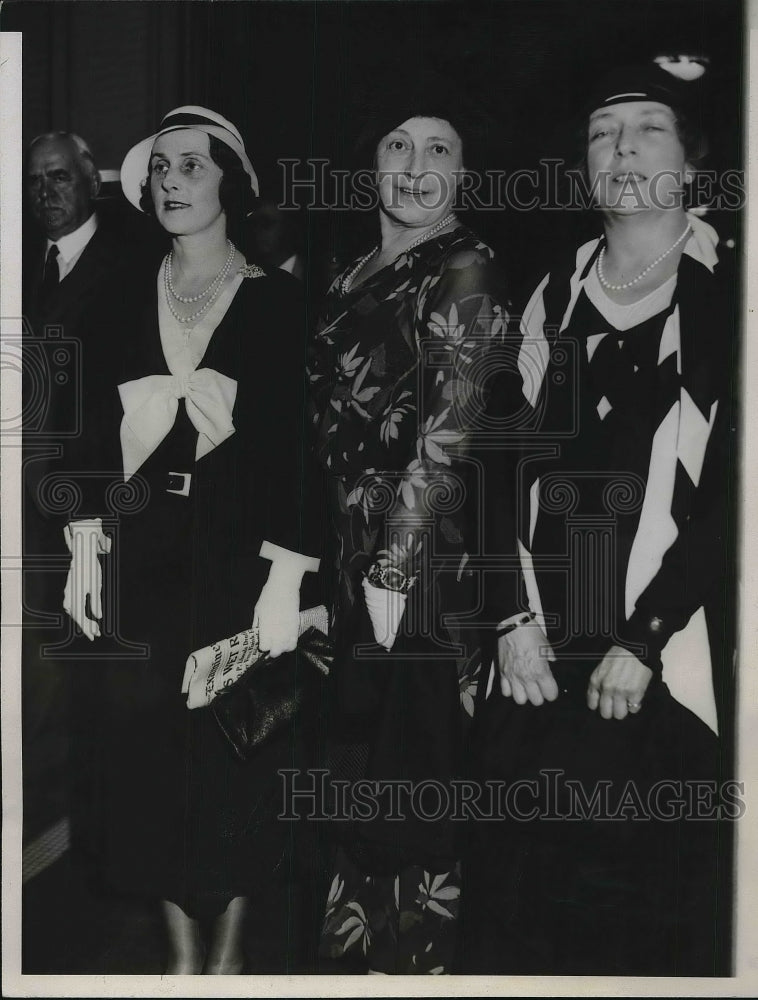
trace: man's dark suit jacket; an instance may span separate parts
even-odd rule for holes
[[[70,556],[64,541],[69,477],[74,484],[77,470],[86,466],[86,455],[81,454],[82,427],[105,425],[102,414],[104,394],[115,391],[108,370],[125,346],[117,339],[115,320],[122,316],[141,273],[154,262],[149,219],[141,231],[132,223],[108,216],[98,210],[99,226],[71,271],[61,282],[45,308],[39,299],[47,244],[43,233],[24,233],[23,294],[25,323],[23,346],[23,586],[22,681],[24,768],[24,836],[33,838],[62,815],[69,815],[73,851],[79,856],[90,854],[92,788],[97,780],[98,747],[88,736],[98,701],[98,668],[110,652],[106,637],[93,644],[79,633],[61,607]]]
[[[123,264],[125,252],[123,243],[110,225],[100,221],[98,227],[72,270],[60,283],[51,301],[44,308],[40,301],[40,292],[43,274],[46,242],[43,237],[33,243],[30,254],[24,254],[30,265],[24,268],[24,306],[27,319],[32,328],[32,335],[37,338],[43,335],[45,325],[62,325],[66,336],[77,336],[81,322],[102,290],[103,284],[116,275]]]
[[[154,258],[154,248],[149,239],[136,244],[132,234],[124,235],[114,221],[100,217],[98,227],[72,270],[60,282],[51,300],[43,304],[40,297],[46,242],[41,234],[29,240],[23,268],[24,336],[23,393],[24,421],[24,501],[25,609],[25,621],[43,623],[36,612],[59,613],[64,579],[59,564],[68,557],[62,534],[62,513],[53,496],[53,486],[81,464],[77,450],[85,421],[98,420],[98,400],[109,368],[121,347],[113,342],[114,317],[119,316],[128,302],[129,289]],[[41,567],[45,556],[53,557],[47,572]]]

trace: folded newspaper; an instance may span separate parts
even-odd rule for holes
[[[259,628],[255,626],[191,653],[187,660],[182,685],[182,693],[187,695],[187,708],[192,709],[208,706],[224,690],[233,684],[259,659],[267,654],[261,652],[259,646]],[[326,635],[328,631],[328,613],[324,604],[299,612],[299,635],[303,635],[309,628],[314,627]]]

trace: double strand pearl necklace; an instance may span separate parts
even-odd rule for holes
[[[397,254],[398,257],[403,254],[407,254],[417,246],[431,238],[451,224],[456,218],[455,213],[450,213],[436,224],[427,232],[409,245],[406,249]],[[360,259],[357,263],[342,279],[340,284],[340,288],[343,295],[347,294],[352,283],[357,275],[366,264],[381,248],[377,244],[370,252]]]
[[[216,299],[230,270],[237,249],[228,238],[229,253],[223,266],[207,288],[198,295],[185,297],[178,295],[173,288],[172,275],[172,266],[173,250],[169,251],[166,260],[164,270],[164,287],[166,300],[169,310],[176,321],[183,324],[187,324],[200,317]],[[172,302],[172,297],[178,301],[186,304],[193,303],[206,298],[204,305],[188,316],[181,316],[176,310]]]
[[[668,256],[672,253],[677,246],[682,242],[690,231],[692,227],[688,224],[684,231],[680,236],[666,251],[661,254],[632,280],[622,284],[612,284],[606,280],[603,269],[603,261],[606,250],[606,244],[604,243],[597,258],[596,267],[598,277],[602,286],[608,290],[619,291],[627,289],[636,284],[655,267]]]

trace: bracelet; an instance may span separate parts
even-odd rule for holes
[[[498,638],[507,634],[514,630],[520,626],[526,624],[535,619],[536,616],[534,612],[527,612],[514,621],[502,627],[496,629],[496,635]]]
[[[400,570],[390,566],[383,566],[375,561],[366,572],[366,578],[369,583],[379,588],[403,594],[407,594],[416,581],[416,576],[408,576]]]

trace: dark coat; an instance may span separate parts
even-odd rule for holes
[[[123,276],[139,274],[151,257],[146,248],[122,239],[116,225],[103,219],[71,272],[61,281],[53,298],[44,305],[40,297],[46,243],[42,233],[27,241],[23,272],[24,337],[23,342],[23,510],[24,514],[23,543],[27,564],[24,585],[27,620],[38,620],[38,612],[59,613],[67,558],[59,523],[59,511],[55,497],[76,467],[82,435],[88,422],[100,419],[93,404],[98,395],[92,388],[104,377],[114,357],[113,342],[114,317],[122,310],[128,285]],[[44,639],[60,638],[51,632]]]
[[[74,268],[59,284],[56,293],[46,306],[39,301],[44,268],[45,240],[35,241],[27,258],[29,262],[24,269],[24,310],[35,337],[42,336],[45,325],[62,325],[66,336],[75,336],[84,318],[101,293],[106,282],[117,275],[124,265],[130,249],[121,239],[113,227],[100,221],[97,230],[85,247]]]

